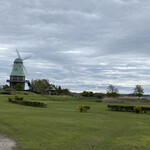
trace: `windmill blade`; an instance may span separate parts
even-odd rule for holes
[[[27,59],[31,58],[31,56],[28,56],[22,59],[23,61]]]
[[[27,73],[25,66],[23,64],[23,68],[25,72],[26,75]]]
[[[19,58],[21,59],[21,57],[17,49],[16,50],[18,57]]]

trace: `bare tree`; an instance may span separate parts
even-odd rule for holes
[[[116,86],[110,85],[109,85],[107,89],[107,96],[109,97],[113,97],[114,98],[119,96],[118,89],[114,87]]]

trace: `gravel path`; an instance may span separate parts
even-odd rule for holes
[[[115,99],[111,98],[105,98],[101,101],[104,103],[114,103],[125,104],[129,104],[142,105],[150,105],[150,102],[146,102],[142,101],[144,102],[140,101],[132,101],[120,99],[117,99],[113,98]]]
[[[11,139],[8,138],[4,136],[0,135],[0,150],[13,150],[14,147],[16,147],[16,142]]]

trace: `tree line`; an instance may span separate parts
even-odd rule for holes
[[[29,90],[30,90],[39,94],[52,95],[72,95],[72,94],[70,90],[66,88],[62,88],[59,84],[59,86],[53,85],[55,84],[50,84],[49,80],[47,79],[35,79],[37,80],[32,80],[30,85],[29,86]],[[83,91],[83,92],[79,94],[84,97],[95,97],[99,98],[110,97],[115,98],[121,96],[119,93],[119,90],[114,86],[110,84],[107,88],[106,93],[94,93],[91,91]],[[142,97],[144,93],[144,89],[140,85],[136,85],[134,89],[133,90],[133,94],[134,96],[138,96],[140,98]],[[18,91],[24,90],[22,84],[19,83],[15,85],[14,89]],[[5,89],[9,89],[9,87],[8,85],[4,85],[3,87],[4,91]]]
[[[80,94],[84,97],[99,97],[97,98],[110,97],[115,98],[123,95],[119,94],[119,91],[115,86],[111,85],[110,85],[107,87],[106,94],[104,93],[93,93],[92,91],[88,92],[89,91],[84,91]],[[137,84],[133,90],[133,94],[131,95],[136,96],[140,97],[139,98],[139,99],[143,96],[144,92],[144,88],[143,90],[142,86],[138,85]]]
[[[47,79],[35,79],[37,80],[33,80],[31,81],[31,85],[30,90],[31,90],[35,92],[41,94],[43,94],[50,95],[48,94],[53,95],[71,95],[71,94],[70,90],[66,88],[62,88],[59,84],[59,86],[53,85],[55,84],[50,84],[49,80]]]
[[[48,94],[53,95],[71,95],[71,94],[70,90],[66,88],[62,88],[59,84],[59,86],[53,85],[55,84],[50,84],[49,80],[47,79],[35,79],[37,80],[32,80],[30,84],[29,85],[29,90],[39,94],[50,95]],[[18,83],[14,86],[14,90],[18,91],[22,91],[23,89],[23,88],[22,84]],[[10,87],[8,85],[4,85],[3,88],[3,90],[10,90]]]

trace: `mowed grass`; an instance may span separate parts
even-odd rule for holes
[[[48,104],[48,108],[39,108],[14,104],[8,102],[8,97],[15,97],[13,96],[0,96],[0,132],[16,140],[18,148],[16,149],[27,150],[138,150],[150,150],[150,114],[139,114],[128,112],[123,112],[107,111],[107,104],[103,103],[96,103],[94,99],[87,99],[64,96],[44,96],[33,94],[28,95],[23,95],[25,100],[41,101]],[[76,105],[89,105],[92,108],[86,113],[81,113],[76,109]]]

